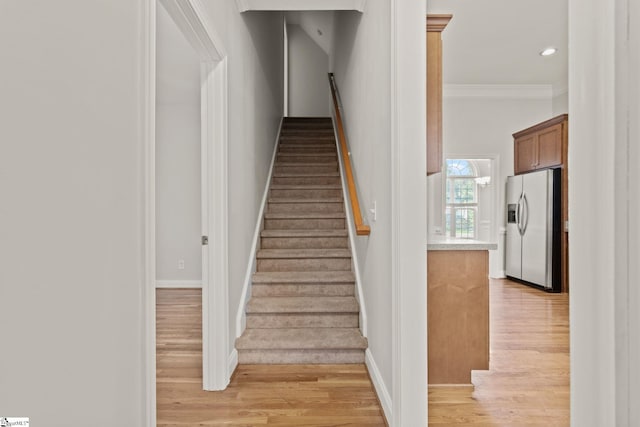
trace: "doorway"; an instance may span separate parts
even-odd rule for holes
[[[146,247],[145,259],[146,283],[146,350],[148,410],[151,421],[155,419],[156,398],[155,393],[155,337],[156,273],[169,274],[161,267],[157,268],[160,257],[168,253],[167,270],[179,278],[170,280],[181,281],[186,286],[197,286],[198,269],[202,291],[203,390],[223,390],[229,382],[228,358],[229,339],[227,260],[227,72],[226,55],[199,0],[162,0],[149,2],[149,21],[148,71],[153,85],[146,91],[147,116],[146,184],[147,194],[145,212],[147,226],[145,235]],[[189,108],[183,108],[168,132],[171,148],[184,157],[181,162],[162,152],[164,135],[155,135],[165,123],[160,121],[165,115],[156,104],[156,88],[159,84],[156,59],[159,38],[155,28],[165,11],[185,40],[195,54],[198,63],[189,65],[188,90],[174,87],[176,98],[189,104]],[[159,214],[157,201],[169,193],[176,198],[185,196],[178,182],[187,183],[189,196],[187,246],[179,253],[180,246],[159,249],[163,242],[159,237],[157,225],[174,221],[171,217],[172,210]],[[175,143],[175,129],[180,129],[190,136],[189,149]],[[158,182],[169,183],[177,188],[159,189]],[[200,248],[200,270],[198,265],[196,248]],[[157,170],[157,166],[168,166],[168,170]],[[170,58],[168,67],[177,66]],[[180,271],[184,271],[185,276],[179,277]],[[181,170],[175,175],[174,167]],[[175,178],[182,174],[183,181]],[[190,265],[189,275],[185,274]],[[186,98],[180,97],[189,92]],[[161,157],[164,164],[158,162]]]

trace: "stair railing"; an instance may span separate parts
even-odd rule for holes
[[[363,222],[361,210],[354,179],[350,156],[341,115],[341,109],[338,100],[339,94],[333,73],[329,73],[329,81],[332,95],[336,121],[337,134],[344,165],[345,177],[349,194],[350,202],[356,229],[356,235],[370,235],[370,227]]]

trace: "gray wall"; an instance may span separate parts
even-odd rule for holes
[[[0,116],[2,120],[0,127],[0,295],[2,317],[0,329],[0,411],[3,416],[29,416],[33,426],[112,426],[116,419],[127,425],[140,426],[144,423],[143,389],[142,281],[144,276],[142,259],[143,213],[140,63],[141,1],[87,2],[83,0],[42,1],[7,0],[0,2]]]
[[[392,390],[392,340],[391,243],[391,138],[390,79],[390,67],[377,65],[390,63],[390,50],[380,46],[390,46],[389,6],[383,2],[369,2],[365,14],[353,12],[336,12],[334,47],[334,70],[344,109],[344,118],[363,214],[377,201],[377,222],[370,222],[372,234],[368,237],[357,237],[356,249],[359,260],[368,320],[368,332],[369,348],[374,358],[387,389]]]
[[[185,38],[160,3],[157,8],[156,133],[156,279],[175,283],[201,281],[202,277],[200,238],[201,234],[200,115],[200,61],[195,51]],[[178,269],[178,260],[184,260],[184,269]]]
[[[251,251],[253,236],[262,199],[279,125],[283,111],[283,15],[278,12],[255,12],[239,14],[235,2],[216,0],[205,3],[209,16],[223,43],[228,54],[229,108],[228,138],[229,202],[228,210],[229,226],[229,324],[231,328],[229,336],[230,349],[234,349],[236,318],[247,267],[254,255]]]
[[[330,115],[329,86],[327,75],[329,71],[329,55],[298,25],[287,25],[288,45],[289,50],[288,55],[288,115],[295,117],[311,117],[315,116],[326,117]]]
[[[0,127],[0,260],[0,296],[3,320],[0,339],[4,345],[0,362],[0,398],[2,415],[29,416],[34,424],[52,426],[112,426],[114,418],[134,427],[144,425],[143,289],[143,165],[140,68],[143,59],[140,47],[142,2],[31,1],[9,0],[0,3],[0,51],[1,117],[7,118]],[[234,3],[220,0],[205,3],[229,57],[229,263],[230,307],[237,307],[262,194],[282,109],[282,17],[281,13],[240,15]],[[231,309],[230,324],[235,325],[235,311]]]
[[[561,114],[568,113],[569,102],[568,91],[553,97],[552,101],[553,113],[553,117]]]
[[[638,222],[640,187],[640,151],[638,146],[640,115],[640,93],[637,77],[640,71],[640,12],[635,2],[586,0],[579,2],[569,1],[569,39],[570,65],[569,72],[569,222],[570,259],[571,389],[571,426],[640,426],[640,370],[637,362],[640,357],[640,294],[638,286],[640,250],[640,229]]]

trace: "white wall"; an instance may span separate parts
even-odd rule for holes
[[[202,280],[201,251],[200,150],[200,61],[195,51],[185,38],[164,8],[160,4],[157,9],[156,130],[156,279],[180,285],[186,281],[193,284]],[[178,267],[179,260],[184,260],[184,270]]]
[[[568,91],[560,94],[555,95],[552,99],[552,109],[554,117],[559,115],[568,113],[568,104],[569,100]]]
[[[506,219],[504,206],[506,178],[514,173],[513,166],[513,133],[521,130],[552,117],[551,104],[550,99],[526,99],[471,97],[444,97],[443,102],[443,152],[446,157],[472,158],[476,157],[493,156],[497,157],[496,172],[496,179],[490,183],[496,193],[495,209],[493,221],[495,233],[489,239],[498,243],[498,249],[490,252],[490,276],[495,277],[504,277],[504,237],[501,233],[501,228],[506,227]],[[431,203],[428,212],[428,228],[430,234],[435,234],[435,227],[442,225],[442,174],[435,174],[428,177],[429,192]]]
[[[287,25],[288,47],[288,115],[295,117],[312,117],[316,116],[325,117],[329,116],[329,85],[327,75],[329,71],[329,55],[298,25]]]
[[[229,224],[229,302],[230,348],[233,349],[236,336],[236,316],[248,263],[255,256],[251,251],[251,245],[278,129],[283,110],[283,14],[278,12],[252,12],[239,14],[235,3],[224,0],[204,2],[212,23],[222,40],[228,54],[229,104],[228,140],[229,200],[228,212]]]
[[[0,297],[2,312],[0,367],[0,411],[3,416],[29,416],[32,425],[63,426],[112,426],[117,419],[128,425],[144,426],[142,260],[143,213],[142,153],[140,117],[141,1],[91,2],[80,0],[42,1],[7,0],[0,2],[0,93],[0,195]]]
[[[335,11],[325,11],[319,10],[317,11],[310,11],[288,12],[286,14],[287,23],[298,25],[311,37],[318,46],[320,46],[327,55],[332,55],[334,39],[334,31]]]
[[[640,414],[637,403],[640,398],[640,376],[638,368],[640,325],[639,317],[638,268],[640,232],[637,219],[640,173],[640,157],[638,149],[638,132],[640,95],[638,84],[640,36],[637,31],[640,19],[637,3],[622,1],[602,2],[595,0],[569,2],[570,27],[569,32],[570,71],[569,78],[569,158],[570,166],[569,209],[571,255],[570,260],[571,291],[570,297],[571,347],[571,426],[635,426],[640,424]]]
[[[390,134],[390,106],[386,100],[390,99],[389,83],[390,79],[390,67],[372,67],[376,63],[389,63],[389,51],[373,47],[388,46],[390,42],[390,23],[388,19],[388,7],[381,3],[368,3],[366,13],[346,12],[336,12],[336,30],[334,50],[334,70],[344,109],[344,120],[351,151],[351,156],[364,216],[373,203],[377,201],[377,222],[366,221],[371,225],[371,236],[357,238],[357,253],[360,265],[366,307],[368,316],[369,348],[374,357],[384,381],[390,389],[392,383],[391,336],[391,249],[389,243],[391,239],[391,190],[390,186],[391,166],[389,138]]]
[[[356,246],[368,319],[369,356],[367,362],[388,420],[392,426],[426,425],[426,395],[426,162],[426,130],[426,53],[424,44],[409,42],[424,37],[425,5],[418,2],[367,2],[365,13],[336,12],[333,57],[332,63],[343,106],[343,115],[362,209],[365,214],[377,202],[377,222],[365,217],[371,228],[370,237],[357,237]]]

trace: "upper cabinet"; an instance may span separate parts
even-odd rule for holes
[[[558,167],[562,169],[562,177],[561,206],[563,230],[561,241],[561,250],[562,292],[569,292],[569,273],[568,269],[569,249],[568,230],[566,225],[569,219],[568,210],[568,114],[563,114],[514,134],[514,166],[515,174],[521,174],[541,169]]]
[[[566,161],[566,141],[567,133],[568,115],[564,114],[541,123],[514,134],[514,170],[515,174],[520,174],[546,168],[554,167],[563,165]]]
[[[427,73],[426,77],[427,83],[427,175],[441,172],[443,160],[442,141],[442,45],[441,34],[451,19],[453,15],[427,15],[426,33],[427,53],[427,58],[426,63]]]

